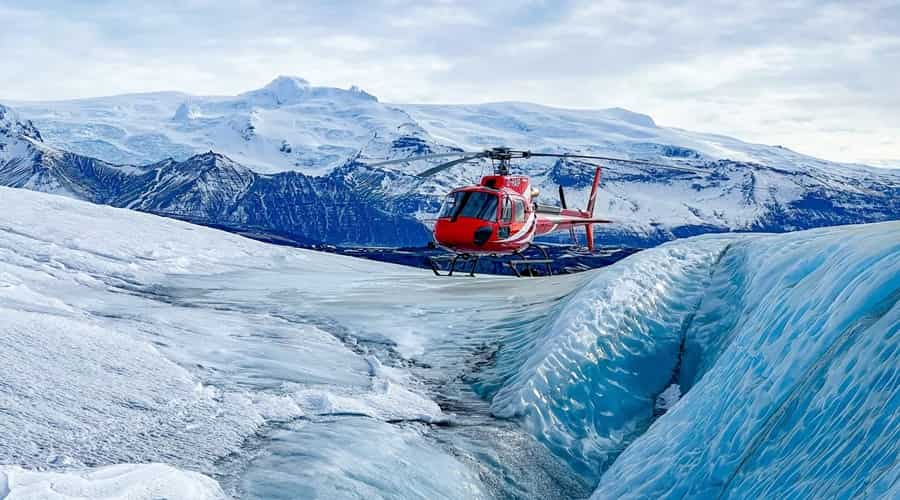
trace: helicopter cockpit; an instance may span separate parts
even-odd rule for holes
[[[443,205],[439,214],[439,218],[450,218],[454,220],[460,217],[479,219],[492,222],[497,220],[498,195],[495,193],[473,190],[465,190],[449,193],[445,199]]]

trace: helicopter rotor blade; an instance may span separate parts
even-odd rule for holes
[[[486,154],[482,152],[482,153],[471,154],[471,155],[444,163],[438,165],[416,174],[417,177],[422,178],[428,177],[445,170],[456,165],[475,159],[483,158]]]
[[[399,159],[397,159],[365,164],[369,167],[376,167],[393,164],[407,163],[415,161],[438,158],[442,158],[466,155],[481,154],[473,152],[460,151],[458,152],[440,153],[416,156]]]
[[[591,159],[614,162],[647,166],[701,174],[707,174],[708,172],[698,169],[687,167],[662,164],[639,160],[634,160],[618,158],[598,156],[589,155],[569,154],[537,153],[529,153],[529,157],[553,157],[564,158],[587,159]]]

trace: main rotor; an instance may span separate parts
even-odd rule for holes
[[[484,151],[484,158],[488,158],[492,161],[494,169],[494,175],[498,175],[505,176],[510,174],[510,166],[512,158],[527,158],[532,154],[528,151],[517,151],[502,147],[496,147],[491,149]]]
[[[537,153],[525,150],[515,150],[505,147],[496,147],[478,152],[459,151],[446,153],[431,154],[367,164],[370,168],[391,164],[408,163],[414,161],[441,158],[460,157],[443,163],[416,174],[420,178],[428,177],[451,167],[474,160],[489,159],[493,162],[494,175],[510,175],[511,159],[525,159],[535,157],[543,157],[599,160],[603,161],[627,164],[633,164],[703,174],[703,171],[683,166],[667,165],[644,161],[600,156],[563,153]]]

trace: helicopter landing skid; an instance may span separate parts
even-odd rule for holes
[[[436,276],[453,276],[457,266],[457,261],[461,259],[467,262],[471,260],[472,264],[467,274],[471,277],[475,277],[475,272],[480,258],[478,255],[464,254],[456,254],[451,257],[429,257],[428,262],[432,270]],[[439,262],[444,261],[449,260],[450,264],[448,272],[442,274]]]
[[[546,266],[546,276],[552,276],[552,262],[547,251],[541,246],[532,244],[524,250],[518,253],[521,259],[507,261],[509,265],[517,277],[530,277],[541,276],[538,273],[537,275],[533,265],[542,265]],[[531,248],[537,248],[541,254],[543,258],[539,259],[528,259],[524,252]],[[525,265],[524,272],[520,271],[518,266]]]
[[[524,250],[516,253],[517,259],[506,261],[516,277],[525,277],[548,276],[552,275],[552,261],[546,249],[537,245],[531,245]],[[436,276],[453,276],[456,271],[462,271],[470,277],[474,277],[479,261],[483,256],[468,254],[456,254],[452,256],[429,257],[428,262],[431,269]],[[524,253],[532,247],[538,249],[542,258],[528,258]],[[542,274],[536,271],[534,266],[546,266],[546,274]],[[467,271],[464,264],[458,269],[458,261],[472,262]],[[440,264],[444,262],[449,262],[448,270],[444,273]],[[484,256],[491,259],[498,259],[496,255]]]

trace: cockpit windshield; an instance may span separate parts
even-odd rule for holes
[[[446,198],[442,207],[439,217],[443,218],[448,217],[462,217],[475,218],[490,221],[495,221],[497,216],[498,199],[496,194],[477,191],[457,191],[459,192],[450,193]]]

